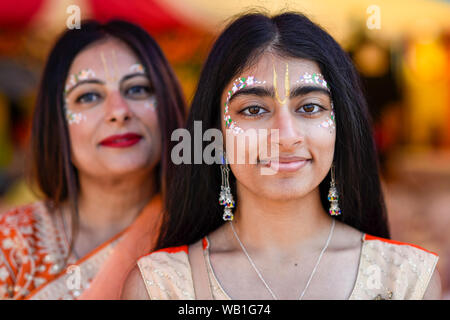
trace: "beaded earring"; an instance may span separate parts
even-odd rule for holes
[[[334,163],[331,168],[331,178],[330,187],[328,195],[328,199],[330,202],[329,214],[332,216],[336,216],[341,215],[341,211],[338,204],[339,196],[336,186],[335,179],[335,175],[334,168],[335,170]]]
[[[222,160],[222,164],[220,166],[222,177],[222,181],[221,190],[219,196],[219,204],[224,206],[224,213],[222,217],[224,221],[231,221],[235,218],[232,210],[235,206],[235,202],[234,202],[229,183],[229,172],[230,170],[226,159],[225,152],[223,152]]]

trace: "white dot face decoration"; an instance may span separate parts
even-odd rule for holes
[[[149,99],[149,101],[145,102],[144,107],[146,108],[144,109],[152,110],[152,111],[156,110],[157,103],[155,95],[152,95]]]
[[[91,79],[96,77],[96,76],[95,72],[91,69],[84,69],[79,72],[75,74],[70,75],[68,79],[68,82],[65,87],[64,94],[68,94],[66,93],[71,89],[79,82],[85,80]]]
[[[143,65],[140,63],[136,63],[132,65],[131,65],[129,69],[129,70],[131,73],[140,74],[146,75],[145,69]],[[157,103],[155,94],[154,96],[153,94],[149,99],[144,105],[145,109],[153,111],[156,110]]]
[[[307,72],[306,72],[300,77],[301,78],[295,82],[299,83],[312,84],[316,84],[321,86],[325,88],[328,92],[330,92],[330,88],[327,82],[324,78],[322,74],[318,73],[313,73],[311,74]],[[331,106],[332,108],[330,116],[324,121],[320,124],[317,126],[323,128],[329,128],[331,134],[335,128],[335,121],[334,106],[332,102],[331,101]]]
[[[78,73],[72,74],[68,77],[68,80],[64,90],[64,97],[66,97],[67,93],[73,88],[80,82],[86,80],[96,78],[96,74],[93,69],[88,68],[80,71]],[[79,112],[73,112],[68,106],[67,98],[65,99],[65,103],[64,107],[65,117],[69,125],[75,124],[79,124],[83,121],[87,120],[86,116]],[[113,60],[115,68],[115,71],[111,77],[110,72],[107,66],[106,60],[102,51],[100,54],[100,56],[105,72],[105,76],[107,81],[117,81],[117,68],[116,55],[113,49]],[[132,73],[145,75],[146,74],[144,66],[140,63],[135,63],[129,67],[129,71]],[[154,95],[143,105],[146,109],[154,111],[157,104],[156,98]]]
[[[296,81],[297,83],[316,84],[317,84],[323,87],[329,91],[330,91],[330,88],[326,80],[324,79],[322,74],[318,73],[313,73],[311,74],[307,72],[305,72],[300,78],[300,79]]]
[[[91,79],[96,77],[95,72],[91,69],[83,69],[77,73],[69,76],[68,81],[65,87],[64,94],[65,96],[68,91],[72,89],[75,85],[81,81]],[[82,121],[86,121],[86,116],[81,113],[75,113],[67,107],[67,100],[65,100],[64,110],[66,119],[69,125],[78,124]]]
[[[68,103],[67,99],[65,99],[64,110],[65,117],[69,125],[82,123],[81,122],[81,121],[85,121],[87,119],[85,115],[84,115],[80,112],[76,113],[69,109],[68,107]]]
[[[334,110],[332,110],[331,113],[330,117],[328,118],[319,125],[319,127],[323,128],[327,128],[330,129],[330,133],[332,133],[335,128],[335,119]]]
[[[136,63],[129,67],[130,72],[136,73],[140,73],[145,74],[145,70],[142,64],[138,63]]]
[[[224,118],[226,128],[231,129],[234,134],[244,133],[244,130],[237,125],[236,121],[232,120],[229,111],[229,102],[231,98],[235,93],[244,88],[257,84],[263,84],[267,82],[256,80],[254,76],[250,76],[248,77],[242,77],[235,80],[232,88],[227,94],[227,98],[225,103]],[[330,93],[330,88],[327,82],[321,73],[311,73],[305,72],[295,83],[314,84],[322,86]],[[277,75],[274,67],[273,73],[274,75],[274,86],[276,97],[279,103],[284,104],[290,92],[289,83],[289,75],[288,66],[286,63],[285,80],[285,97],[282,101],[279,97],[277,85]],[[333,102],[331,102],[332,111],[329,117],[317,126],[319,127],[329,129],[331,134],[335,128],[335,115]]]
[[[65,108],[65,113],[66,119],[69,125],[75,124],[79,124],[82,121],[86,121],[86,116],[81,113],[82,112],[76,113],[72,112],[71,110],[66,107]]]
[[[225,103],[224,116],[225,125],[227,129],[231,129],[234,134],[244,133],[244,130],[238,126],[236,122],[232,120],[230,115],[228,111],[229,111],[229,102],[232,96],[237,92],[242,89],[246,87],[252,86],[256,84],[264,84],[266,81],[260,81],[255,79],[254,76],[244,77],[239,78],[234,81],[232,89],[227,93],[227,98]]]

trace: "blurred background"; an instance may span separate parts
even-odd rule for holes
[[[373,0],[315,1],[249,0],[245,1],[171,0],[1,0],[0,5],[0,213],[15,206],[31,202],[36,199],[26,182],[25,173],[32,112],[40,77],[47,55],[57,36],[67,27],[66,23],[73,12],[67,10],[70,5],[78,5],[82,19],[93,18],[103,21],[113,18],[121,18],[137,23],[147,30],[159,43],[180,79],[186,98],[190,103],[202,64],[216,36],[233,16],[243,11],[260,10],[271,13],[289,10],[300,11],[327,30],[351,56],[362,77],[373,119],[375,136],[379,154],[390,225],[393,239],[418,244],[440,255],[438,266],[446,299],[450,299],[450,0]]]

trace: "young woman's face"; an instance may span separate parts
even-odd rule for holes
[[[224,133],[228,155],[229,138],[234,140],[234,157],[227,156],[232,171],[237,180],[238,188],[245,188],[263,197],[281,200],[287,200],[301,197],[316,189],[329,172],[333,159],[336,133],[333,107],[328,84],[324,79],[317,64],[309,60],[293,58],[282,58],[267,52],[254,65],[244,70],[237,79],[228,84],[221,98],[222,129]],[[265,154],[257,144],[250,143],[240,147],[237,141],[250,132],[256,133],[259,137],[267,131],[267,136],[260,141],[267,141],[269,149],[278,146],[279,157]],[[237,163],[243,150],[246,160],[244,164]],[[266,173],[268,168],[272,170],[271,174]],[[275,135],[278,131],[278,141]]]
[[[93,44],[78,54],[71,65],[65,85],[65,110],[71,143],[72,161],[80,172],[95,177],[117,177],[137,171],[150,170],[158,163],[161,153],[161,136],[157,118],[155,97],[152,85],[138,58],[126,44],[114,38],[110,38]]]

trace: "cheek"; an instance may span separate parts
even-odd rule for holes
[[[156,107],[157,105],[156,101],[154,97],[151,97],[151,98],[143,100],[136,100],[138,101],[128,100],[127,103],[128,105],[136,116],[139,118],[145,119],[149,119],[152,117],[157,115]]]
[[[65,117],[68,124],[70,126],[77,124],[79,124],[86,121],[87,119],[86,114],[85,116],[84,112],[76,112],[72,110],[68,107],[65,107]]]
[[[336,134],[336,130],[332,128],[314,127],[316,128],[311,128],[307,135],[307,144],[309,148],[312,155],[314,161],[325,168],[330,167],[333,160],[335,145]]]
[[[226,151],[228,163],[243,165],[241,164],[256,165],[262,149],[267,150],[266,136],[264,135],[260,136],[258,130],[250,129],[242,133],[237,133],[230,129],[225,130],[224,145]]]
[[[75,123],[68,122],[69,133],[71,141],[74,146],[79,143],[82,143],[89,139],[92,136],[96,126],[95,122],[92,116],[87,115],[86,113],[82,113],[83,120],[79,122]]]
[[[160,155],[162,146],[161,145],[162,135],[159,124],[157,110],[154,106],[151,101],[141,101],[137,102],[134,102],[130,104],[134,114],[141,126],[144,134],[151,145],[150,153]]]
[[[158,134],[159,136],[160,132],[158,117],[157,111],[151,101],[141,101],[137,102],[133,102],[129,104],[129,105],[138,121],[145,127],[145,131],[153,135]]]
[[[86,117],[86,120],[81,122],[77,124],[69,124],[68,127],[71,146],[72,160],[75,165],[86,161],[90,161],[90,159],[94,153],[92,149],[95,144],[93,144],[95,135],[96,126],[94,121],[88,117]]]

